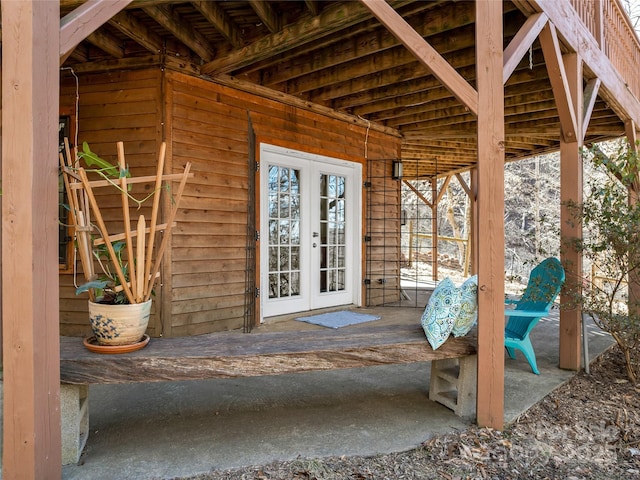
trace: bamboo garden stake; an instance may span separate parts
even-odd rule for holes
[[[60,160],[71,213],[70,217],[75,227],[79,252],[85,278],[89,282],[96,278],[91,248],[104,244],[120,284],[114,291],[123,291],[129,303],[143,303],[150,299],[155,281],[159,276],[160,265],[187,179],[193,176],[190,172],[191,164],[187,163],[182,174],[163,174],[166,146],[164,141],[160,148],[156,176],[150,177],[127,178],[125,174],[127,170],[123,142],[117,142],[117,152],[119,177],[115,179],[89,181],[85,168],[72,164],[67,142],[67,163],[60,155]],[[115,187],[120,190],[124,229],[123,233],[110,235],[94,192],[94,188],[107,186]],[[130,194],[128,190],[132,184],[154,181],[154,189],[150,196],[153,200],[150,223],[147,228],[144,215],[139,215],[136,228],[132,231],[130,213]],[[160,195],[163,190],[162,181],[181,180],[173,204],[166,223],[158,224]],[[128,264],[125,272],[112,243],[124,239]],[[89,219],[89,208],[92,212],[101,238],[91,241],[90,236],[92,225]],[[153,261],[156,232],[164,230],[160,246],[155,253],[155,262]],[[96,298],[93,290],[89,289],[91,301]]]

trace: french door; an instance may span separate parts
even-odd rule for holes
[[[262,317],[266,317],[346,304],[359,304],[361,233],[360,221],[361,189],[361,165],[359,164],[262,144],[260,152],[261,231],[260,256]]]

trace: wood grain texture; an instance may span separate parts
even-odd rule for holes
[[[475,337],[451,338],[436,351],[431,348],[420,326],[396,326],[371,326],[348,329],[330,329],[283,332],[210,334],[186,338],[152,339],[147,347],[137,352],[115,355],[96,354],[86,350],[78,338],[61,337],[61,382],[70,384],[174,381],[196,379],[246,377],[406,363],[452,358],[475,354]]]
[[[59,347],[58,266],[55,261],[58,237],[57,210],[58,164],[56,127],[58,118],[58,67],[59,18],[57,2],[2,2],[2,123],[2,260],[3,420],[2,476],[6,479],[52,479],[61,477],[61,442],[58,364]]]
[[[478,134],[477,232],[478,252],[478,315],[481,320],[478,324],[478,371],[483,372],[483,380],[478,384],[477,401],[477,420],[479,425],[501,429],[504,423],[504,239],[504,117],[502,27],[502,5],[498,2],[483,1],[476,2],[477,34],[477,87],[479,95]]]

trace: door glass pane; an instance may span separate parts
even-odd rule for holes
[[[269,204],[267,209],[269,217],[269,251],[269,298],[282,298],[300,295],[300,263],[299,259],[300,245],[300,201],[299,170],[272,165],[268,169],[268,194]]]
[[[345,281],[346,273],[346,266],[344,257],[346,250],[345,240],[346,222],[346,202],[345,177],[321,174],[320,179],[320,188],[321,196],[319,205],[320,209],[320,291],[324,293],[342,291],[346,289]]]

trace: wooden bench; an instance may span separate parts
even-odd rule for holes
[[[477,362],[475,337],[451,338],[436,351],[432,350],[420,325],[362,326],[353,328],[249,333],[230,332],[178,338],[154,339],[142,350],[123,354],[109,355],[94,353],[87,350],[79,338],[61,337],[61,400],[63,420],[63,455],[65,463],[76,463],[84,446],[88,433],[88,385],[246,377],[396,364],[432,361],[429,398],[451,408],[458,416],[471,417],[475,415]]]

